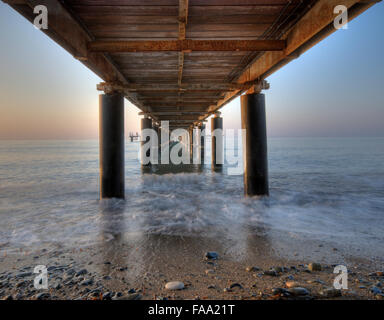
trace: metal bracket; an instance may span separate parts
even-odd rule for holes
[[[270,89],[270,84],[265,80],[263,80],[254,85],[253,89],[253,93],[261,93],[262,90],[266,90]],[[250,90],[252,90],[251,88]]]
[[[112,82],[102,82],[98,84],[97,84],[96,88],[98,91],[102,91],[106,94],[120,93],[124,93],[124,89],[122,85],[120,83]]]

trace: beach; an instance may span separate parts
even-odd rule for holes
[[[110,300],[177,300],[181,299],[196,300],[228,299],[232,300],[245,299],[257,300],[294,299],[383,299],[382,288],[384,282],[382,261],[370,261],[347,256],[324,244],[318,244],[317,257],[324,255],[331,261],[334,256],[333,263],[326,263],[316,259],[315,270],[310,271],[313,260],[305,259],[289,259],[273,252],[266,240],[261,238],[250,239],[247,251],[236,255],[228,245],[209,239],[191,239],[187,237],[157,236],[145,236],[138,239],[132,239],[131,243],[122,242],[118,234],[99,246],[72,251],[58,250],[33,253],[23,252],[0,258],[1,299],[26,299],[39,300],[43,299]],[[332,273],[336,264],[344,264],[348,269],[348,289],[337,290],[332,287],[337,274]],[[33,271],[35,265],[45,265],[48,269],[48,289],[35,289],[33,283],[34,276]],[[167,290],[166,283],[179,281],[184,284],[183,290]],[[207,259],[205,250],[217,249],[218,259]]]

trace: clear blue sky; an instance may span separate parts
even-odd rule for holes
[[[272,88],[266,92],[268,127],[268,136],[384,136],[384,3],[379,3],[351,22],[347,30],[340,30],[285,67],[268,78]],[[98,138],[98,93],[95,86],[101,80],[64,50],[4,3],[0,2],[0,71],[0,139],[27,138],[79,139]],[[222,109],[226,128],[240,128],[240,106],[238,99]],[[137,131],[139,127],[138,109],[126,102],[126,131]]]

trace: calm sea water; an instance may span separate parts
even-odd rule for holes
[[[227,175],[227,165],[222,173],[212,172],[208,164],[203,168],[190,168],[159,174],[143,174],[138,159],[138,142],[126,143],[126,202],[99,203],[98,192],[98,141],[0,141],[0,250],[10,252],[22,249],[30,250],[63,246],[76,248],[98,243],[101,231],[112,234],[117,226],[126,236],[134,234],[148,234],[186,235],[194,237],[220,237],[241,242],[244,227],[258,232],[283,235],[280,239],[295,239],[300,242],[325,241],[355,252],[361,256],[384,256],[384,138],[316,138],[269,139],[270,197],[265,199],[244,199],[243,194],[243,179],[241,175]],[[122,214],[105,216],[103,209],[106,205],[119,207]],[[228,152],[236,155],[237,147],[227,146]],[[209,142],[205,156],[210,159]]]

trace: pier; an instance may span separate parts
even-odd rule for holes
[[[140,136],[139,135],[137,131],[135,135],[132,131],[131,133],[130,131],[129,136],[131,142],[139,140]]]
[[[193,135],[194,131],[204,132],[207,119],[211,116],[212,144],[212,168],[219,171],[224,162],[222,130],[225,122],[219,110],[236,98],[241,97],[241,124],[246,133],[243,145],[244,163],[244,193],[248,196],[264,196],[269,195],[266,122],[266,110],[268,103],[263,92],[269,88],[268,77],[338,30],[336,26],[342,12],[335,8],[345,8],[349,22],[376,4],[377,0],[159,0],[2,0],[33,23],[36,17],[34,7],[44,5],[48,10],[48,27],[40,30],[104,80],[96,88],[101,92],[99,100],[100,124],[100,198],[125,198],[124,169],[124,99],[127,99],[141,110],[141,130],[153,129],[158,133],[163,132],[162,122],[169,121],[169,131],[185,129],[188,133],[189,152],[192,160],[195,152],[203,164],[205,157],[204,135]],[[147,142],[140,133],[130,135],[131,142],[140,136],[142,145]],[[164,149],[159,133],[157,148]],[[142,156],[150,157],[153,150],[146,150]],[[150,162],[142,166],[151,166]]]

